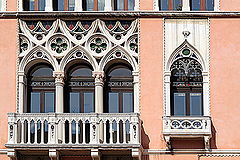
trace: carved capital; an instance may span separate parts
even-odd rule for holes
[[[60,86],[64,85],[64,76],[65,78],[64,72],[54,72],[53,75],[55,78],[55,85],[57,86],[58,85],[62,85]]]
[[[104,72],[93,72],[93,76],[95,79],[95,85],[98,86],[103,86],[104,84]]]
[[[26,84],[26,76],[24,72],[20,72],[19,70],[18,75],[19,83],[21,83]]]

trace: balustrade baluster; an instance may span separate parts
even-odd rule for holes
[[[127,122],[123,121],[123,143],[127,143],[126,138],[126,123]]]
[[[72,122],[74,121],[69,121],[69,144],[72,144]]]
[[[117,143],[116,141],[117,145],[119,142],[119,138],[120,134],[119,123],[120,125],[119,121],[116,122],[117,126],[117,133],[116,131]]]
[[[76,144],[79,144],[79,121],[76,121]]]
[[[103,128],[104,139],[103,143],[106,144],[107,142],[107,134],[106,127],[107,129],[106,125],[107,125],[106,121],[103,122],[104,130]]]
[[[41,144],[44,144],[44,121],[45,120],[41,121]]]
[[[30,139],[31,141],[31,131],[30,133],[31,129],[31,121],[30,120],[26,123],[28,123],[27,131],[28,137],[28,142],[26,143],[30,144],[31,143]]]
[[[84,120],[83,123],[83,144],[87,143],[86,142],[85,131],[86,127],[85,129],[86,125]]]
[[[38,122],[34,121],[35,130],[34,137],[34,143],[37,143],[37,123]]]
[[[25,120],[21,121],[21,142],[23,145],[24,141],[24,121]]]
[[[110,144],[114,143],[113,142],[113,131],[112,133],[113,129],[113,122],[111,121],[109,121],[110,127],[109,131],[110,129]]]

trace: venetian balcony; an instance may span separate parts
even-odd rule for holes
[[[100,148],[98,147],[105,148],[140,148],[140,123],[139,114],[135,113],[8,113],[8,141],[6,145],[7,148],[15,148],[13,149],[22,148],[50,148],[48,147],[55,148]]]
[[[201,116],[197,117],[193,116],[184,116],[180,117],[176,116],[163,116],[163,135],[165,139],[167,146],[168,150],[169,149],[171,148],[170,139],[173,138],[197,138],[201,137],[204,138],[205,146],[206,149],[209,149],[209,141],[211,137],[211,118],[208,116]]]

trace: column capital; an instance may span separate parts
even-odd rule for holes
[[[103,86],[104,84],[104,72],[102,71],[96,71],[92,73],[94,78],[95,78],[95,85],[98,86]]]
[[[55,71],[57,72],[53,72],[53,75],[55,79],[55,85],[64,85],[64,79],[65,75],[64,72],[59,72]]]
[[[26,76],[24,72],[23,71],[19,71],[18,74],[19,83],[27,84],[26,83]]]

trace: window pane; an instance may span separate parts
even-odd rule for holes
[[[45,0],[39,0],[39,11],[45,11]]]
[[[134,0],[128,0],[128,10],[134,10]]]
[[[80,93],[74,92],[70,92],[70,111],[68,112],[73,113],[80,113],[80,108],[79,97]]]
[[[87,11],[93,11],[94,9],[94,0],[87,0]]]
[[[123,113],[128,113],[133,112],[133,98],[132,93],[123,93]]]
[[[202,97],[201,93],[190,93],[190,115],[193,116],[201,116],[202,114]]]
[[[98,11],[103,11],[104,9],[105,4],[105,0],[98,0]]]
[[[186,106],[185,97],[185,93],[174,93],[174,116],[185,116],[186,114]]]
[[[86,93],[88,92],[84,93],[84,113],[89,113],[94,112],[94,94],[90,92]]]
[[[72,77],[84,76],[82,77],[92,77],[92,70],[88,68],[79,68],[75,70],[70,74]]]
[[[0,0],[0,9],[2,12],[2,0]]]
[[[45,68],[40,68],[36,70],[32,73],[32,76],[37,77],[42,77],[40,76],[45,77],[52,77],[53,73],[53,70],[50,68],[49,68],[43,67]]]
[[[208,11],[213,11],[214,9],[214,0],[205,0],[205,10]]]
[[[132,71],[126,68],[119,68],[115,69],[112,71],[111,72],[109,75],[109,76],[114,77],[132,77]]]
[[[75,0],[69,0],[69,11],[74,11],[75,5]]]
[[[117,0],[117,10],[123,11],[124,9],[124,0]]]
[[[181,0],[173,0],[173,10],[181,10]]]
[[[109,93],[109,103],[108,101],[109,105],[109,113],[119,113],[119,93]]]
[[[160,0],[161,2],[160,1],[161,6],[161,10],[169,10],[169,0]]]
[[[40,103],[41,105],[40,98],[41,100],[40,96],[40,92],[31,92],[31,100],[30,105],[31,103],[30,109],[30,113],[40,113]]]
[[[192,11],[200,11],[201,9],[201,0],[192,0]]]
[[[54,92],[46,92],[45,95],[45,113],[54,112]]]
[[[58,11],[64,11],[64,0],[58,0]]]
[[[34,11],[35,9],[35,0],[29,0],[29,11]]]

